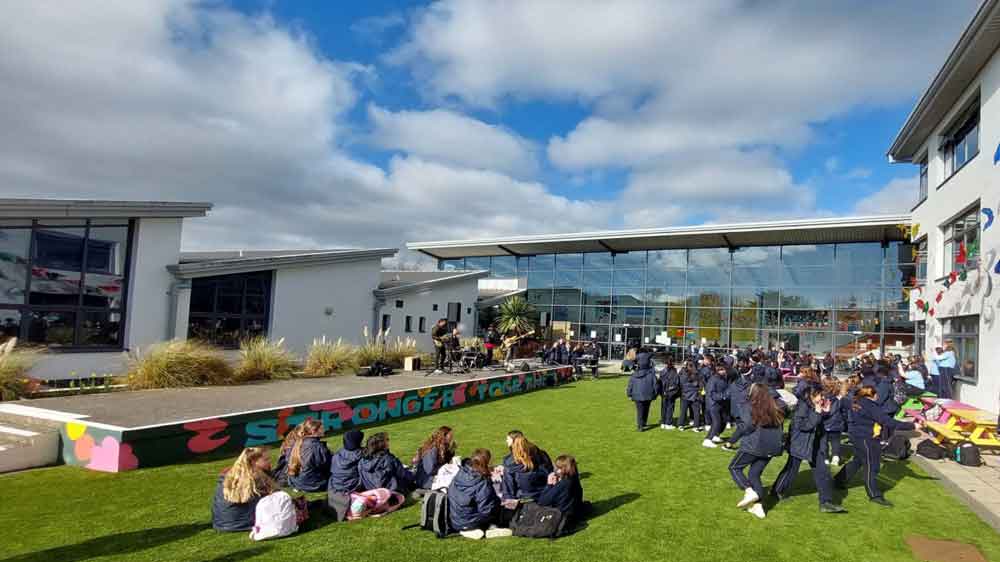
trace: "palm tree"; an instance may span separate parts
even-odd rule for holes
[[[523,298],[518,296],[514,296],[506,300],[499,305],[497,327],[502,334],[508,334],[513,335],[526,333],[532,329],[532,323],[531,318],[534,312],[534,308]]]

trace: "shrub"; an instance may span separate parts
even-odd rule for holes
[[[327,340],[325,335],[322,339],[314,340],[309,350],[303,371],[304,376],[313,377],[329,376],[339,372],[352,371],[357,367],[357,355],[353,346],[345,343],[340,338],[335,342]]]
[[[36,391],[39,385],[38,381],[27,376],[28,371],[32,365],[33,356],[30,352],[14,351],[17,339],[13,337],[0,347],[0,400],[15,400],[28,395]]]
[[[234,372],[234,382],[244,382],[262,380],[291,378],[299,368],[298,362],[294,356],[284,345],[284,338],[274,341],[269,340],[265,337],[259,336],[243,340],[240,346],[240,362]]]
[[[144,350],[137,349],[129,354],[129,368],[126,377],[126,382],[130,389],[149,389],[221,384],[225,384],[233,381],[233,371],[219,349],[196,340],[174,340],[152,345]]]
[[[397,338],[392,342],[388,342],[385,350],[384,361],[391,366],[398,369],[403,367],[405,357],[410,356],[419,356],[420,354],[417,348],[416,341],[412,338]]]
[[[380,331],[371,338],[367,326],[363,330],[363,343],[357,349],[357,364],[363,366],[370,365],[377,360],[381,360],[395,369],[402,368],[404,357],[409,356],[414,356],[419,354],[415,340],[411,338],[397,338],[393,341],[388,338],[388,331],[384,332]]]

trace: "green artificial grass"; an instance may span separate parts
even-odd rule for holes
[[[511,538],[475,542],[457,537],[441,540],[426,531],[400,529],[418,520],[419,506],[411,505],[387,517],[339,524],[316,513],[296,536],[254,544],[245,533],[221,534],[211,530],[209,508],[218,473],[230,462],[220,459],[109,475],[66,466],[0,476],[0,561],[67,562],[83,560],[199,561],[280,560],[565,561],[657,560],[808,561],[914,561],[903,539],[913,533],[971,543],[992,560],[1000,560],[1000,536],[912,463],[886,463],[879,481],[896,507],[890,510],[868,503],[860,479],[854,481],[843,502],[851,513],[840,515],[820,514],[807,464],[792,489],[793,499],[770,510],[766,520],[758,520],[734,506],[742,496],[726,470],[732,453],[700,447],[703,434],[652,429],[641,434],[633,430],[634,409],[624,396],[625,378],[585,382],[387,425],[393,449],[406,463],[421,440],[437,425],[452,425],[462,454],[484,445],[492,450],[497,463],[504,453],[505,432],[516,427],[555,456],[567,452],[578,457],[586,498],[594,504],[595,512],[583,530],[555,541]],[[784,457],[773,461],[765,474],[765,486],[775,479]],[[330,446],[339,446],[340,436],[333,436]]]

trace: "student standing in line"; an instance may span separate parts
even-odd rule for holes
[[[566,520],[564,528],[569,529],[582,514],[584,502],[576,459],[570,455],[560,455],[555,462],[555,469],[548,477],[547,486],[538,498],[537,503],[542,506],[558,508]]]
[[[498,521],[500,510],[500,502],[491,484],[491,452],[486,449],[476,449],[469,458],[465,459],[448,488],[447,499],[449,511],[449,525],[462,536],[474,540],[512,535],[510,529],[499,529],[492,525]]]
[[[874,388],[863,386],[855,393],[848,425],[848,430],[854,451],[854,456],[839,472],[834,481],[839,488],[846,489],[848,483],[860,468],[865,467],[865,488],[871,502],[887,507],[892,507],[892,503],[885,499],[877,485],[877,478],[880,468],[881,446],[878,438],[874,437],[874,427],[876,423],[894,430],[911,430],[916,427],[913,423],[897,421],[887,415],[877,402],[877,394]]]
[[[215,530],[224,532],[247,531],[253,528],[255,521],[256,506],[260,499],[270,494],[279,488],[270,473],[271,467],[269,456],[264,448],[251,447],[243,450],[232,466],[219,477],[212,504],[212,523]]]
[[[783,427],[785,406],[783,402],[774,399],[768,386],[761,384],[755,384],[751,387],[750,396],[751,423],[747,434],[742,438],[739,450],[729,465],[731,476],[738,487],[744,491],[744,498],[736,505],[762,520],[765,516],[764,508],[760,500],[765,496],[761,476],[767,465],[773,457],[780,456],[783,450]],[[748,469],[748,474],[743,472]]]
[[[687,361],[680,376],[681,384],[681,411],[679,425],[681,431],[689,429],[696,431],[701,430],[701,393],[703,389],[703,382],[691,362]],[[688,426],[688,414],[692,425]]]
[[[939,390],[938,395],[940,398],[953,399],[953,379],[957,365],[957,359],[955,354],[952,340],[945,340],[943,349],[940,347],[936,348],[933,356],[933,360],[937,365],[939,373]]]
[[[308,418],[301,423],[300,438],[292,448],[288,458],[288,484],[297,490],[305,492],[314,492],[325,491],[329,478],[331,454],[326,444],[320,440],[324,433],[324,427],[321,421],[314,418]]]
[[[672,359],[668,358],[665,367],[660,373],[660,385],[661,405],[660,428],[666,430],[670,430],[675,429],[674,415],[675,405],[681,394],[681,384],[680,377],[677,371],[674,367]]]
[[[636,410],[636,427],[639,432],[645,431],[648,420],[648,415],[651,402],[660,392],[660,383],[655,374],[652,359],[652,353],[642,348],[636,355],[636,368],[630,377],[627,387],[627,397],[634,402]]]
[[[829,416],[833,406],[825,397],[822,390],[812,389],[797,403],[789,433],[788,460],[771,488],[771,495],[778,501],[784,500],[798,473],[802,461],[808,462],[812,470],[812,476],[819,495],[819,508],[822,513],[838,513],[846,511],[834,503],[831,478],[825,459],[825,451],[822,446],[823,440],[824,423]]]
[[[332,456],[330,466],[330,476],[327,487],[328,493],[328,507],[333,513],[338,521],[345,521],[351,504],[350,493],[360,491],[360,476],[358,467],[362,454],[363,432],[355,429],[347,431],[343,436],[343,447]]]
[[[710,429],[702,444],[706,448],[716,448],[722,441],[720,436],[724,428],[723,413],[723,403],[727,397],[727,385],[726,381],[727,373],[726,368],[721,366],[716,368],[706,385],[705,392],[706,407],[710,421]]]
[[[436,474],[441,466],[451,461],[457,449],[457,445],[454,441],[452,429],[447,426],[441,426],[430,435],[418,449],[413,459],[413,463],[416,467],[415,480],[416,488],[424,490],[429,490]]]
[[[391,491],[405,494],[413,488],[414,482],[414,475],[406,469],[398,458],[390,452],[389,436],[384,431],[368,437],[358,466],[362,490],[372,490],[378,488],[385,488]]]

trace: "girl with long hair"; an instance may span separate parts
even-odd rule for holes
[[[449,511],[449,522],[452,528],[457,531],[464,537],[472,539],[491,538],[499,536],[510,536],[510,529],[496,529],[491,527],[497,521],[500,510],[500,503],[491,482],[491,452],[486,449],[476,449],[470,457],[464,460],[458,472],[448,487],[447,499]]]
[[[246,531],[254,528],[256,505],[259,500],[279,488],[270,473],[271,468],[270,459],[266,449],[257,447],[251,447],[243,450],[232,465],[219,478],[212,504],[212,517],[213,527],[219,531]]]
[[[877,485],[877,476],[880,469],[881,445],[879,440],[874,434],[874,425],[878,424],[891,431],[900,430],[911,430],[916,427],[913,423],[896,421],[879,406],[876,388],[863,385],[854,395],[848,426],[848,431],[854,451],[854,457],[840,470],[835,479],[836,486],[845,488],[852,477],[864,466],[865,488],[871,502],[887,507],[892,507],[891,503],[885,499]]]
[[[824,458],[829,457],[831,466],[838,466],[842,457],[842,436],[847,428],[847,412],[842,401],[849,391],[848,379],[840,380],[828,375],[823,380],[823,388],[824,398],[829,401],[831,407],[829,415],[824,419],[823,426],[824,432],[821,445]]]
[[[434,430],[418,449],[413,459],[413,463],[416,467],[415,481],[418,489],[430,489],[435,476],[441,466],[451,461],[457,449],[457,445],[454,440],[452,428],[444,425]]]
[[[330,474],[330,466],[331,454],[326,444],[319,439],[324,435],[324,426],[319,420],[310,417],[305,419],[299,426],[299,438],[292,447],[288,456],[288,484],[298,490],[305,492],[317,492],[326,490]]]
[[[283,487],[288,485],[288,458],[293,448],[300,438],[303,426],[300,424],[287,431],[279,450],[279,455],[273,472],[276,482]]]
[[[766,515],[760,500],[765,496],[761,476],[767,465],[773,457],[780,456],[783,450],[783,425],[786,407],[782,401],[772,397],[771,390],[766,384],[754,383],[750,390],[750,423],[746,433],[741,440],[739,450],[728,467],[736,486],[745,491],[743,499],[736,505],[762,520]]]
[[[583,492],[579,476],[579,472],[576,460],[572,455],[560,455],[555,462],[555,470],[548,476],[548,485],[539,497],[537,501],[539,505],[558,508],[568,519],[566,529],[572,524],[574,519],[581,515],[584,503],[583,498]]]
[[[815,371],[810,367],[803,367],[799,370],[798,381],[792,393],[801,401],[805,400],[811,391],[821,387],[821,382]]]
[[[414,487],[414,475],[406,469],[399,459],[389,451],[389,435],[383,431],[368,437],[358,465],[361,487],[365,490],[372,490],[378,488],[385,488],[391,491],[406,494]]]
[[[547,476],[552,470],[551,461],[547,454],[522,435],[513,438],[511,446],[510,462],[505,464],[501,482],[501,493],[503,501],[514,504],[517,500],[526,499],[536,500],[543,490],[547,481]]]

